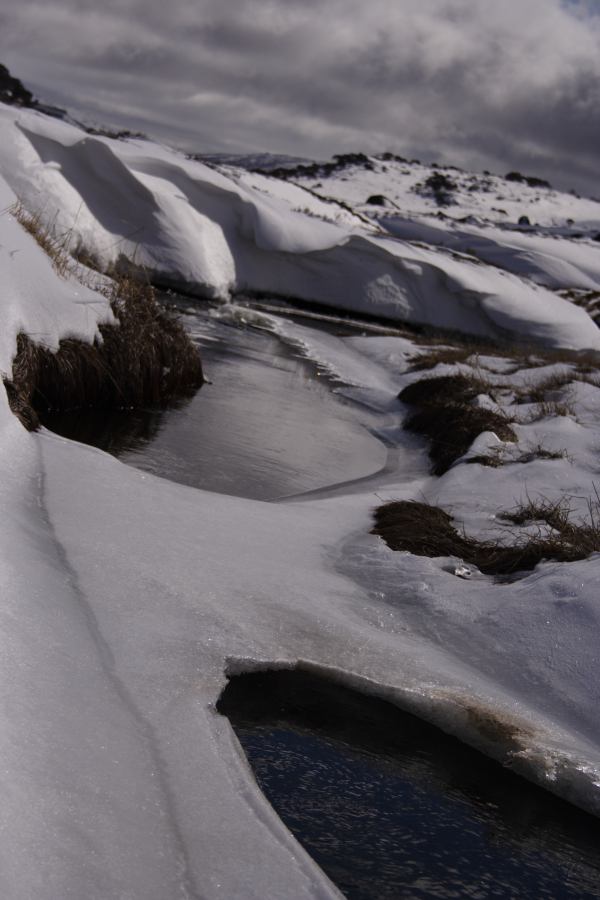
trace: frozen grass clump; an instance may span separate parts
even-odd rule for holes
[[[27,429],[32,430],[38,426],[40,413],[80,408],[123,408],[147,406],[165,406],[175,399],[195,392],[204,382],[199,352],[177,319],[158,304],[152,285],[129,276],[99,279],[98,289],[109,301],[116,323],[99,325],[100,338],[91,343],[72,338],[62,339],[56,353],[22,333],[17,336],[17,349],[12,368],[12,377],[4,379],[10,407]],[[16,218],[46,252],[58,275],[78,277],[81,268],[67,251],[67,239],[59,239],[35,217],[18,204],[13,209]]]
[[[414,501],[394,501],[381,506],[374,512],[375,526],[371,532],[382,537],[391,549],[428,557],[454,556],[476,567],[484,574],[502,576],[530,570],[545,559],[566,562],[581,560],[600,550],[600,525],[597,502],[590,505],[588,521],[573,522],[568,504],[544,500],[528,501],[500,517],[516,525],[539,523],[538,534],[518,534],[513,536],[513,543],[509,544],[499,541],[479,541],[459,532],[452,523],[452,516],[438,507]]]
[[[429,456],[433,463],[432,472],[437,475],[445,473],[455,461],[465,454],[477,436],[486,431],[494,432],[502,441],[517,441],[509,418],[503,413],[484,407],[471,405],[471,401],[483,393],[489,393],[492,387],[478,375],[461,373],[453,375],[425,378],[412,383],[402,390],[398,397],[403,401],[419,409],[406,419],[404,426],[407,430],[426,436],[430,440]]]

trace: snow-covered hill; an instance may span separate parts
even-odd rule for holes
[[[452,172],[451,190],[439,170],[393,160],[357,157],[357,161],[273,170],[291,173],[284,179],[225,164],[206,164],[148,140],[118,140],[85,134],[78,127],[31,110],[0,106],[0,174],[28,209],[106,267],[126,258],[149,271],[154,279],[203,296],[225,299],[242,292],[275,294],[429,327],[460,330],[481,336],[543,342],[550,346],[600,348],[600,334],[584,311],[560,297],[556,290],[595,291],[600,285],[600,246],[596,240],[600,219],[600,204],[513,181]],[[517,226],[521,214],[541,225]]]
[[[7,900],[165,900],[176,897],[212,900],[332,900],[340,894],[287,831],[256,786],[227,721],[214,711],[228,673],[300,665],[415,712],[594,814],[600,814],[599,636],[600,556],[569,562],[544,561],[514,582],[499,582],[477,570],[465,581],[461,559],[393,551],[371,532],[373,509],[385,500],[421,500],[451,512],[472,537],[507,534],[497,514],[530,497],[571,502],[575,518],[585,518],[597,495],[600,396],[593,354],[565,354],[559,364],[526,353],[509,358],[463,348],[459,363],[439,344],[418,345],[407,336],[340,338],[262,312],[254,321],[340,376],[346,397],[377,416],[388,464],[369,480],[285,502],[267,503],[185,487],[134,469],[98,450],[51,434],[25,432],[0,385],[0,786],[1,790],[0,895]],[[11,211],[17,199],[77,248],[106,265],[125,259],[197,295],[229,300],[244,292],[275,293],[387,318],[557,346],[600,349],[600,332],[586,313],[558,295],[559,289],[588,297],[598,290],[598,203],[515,182],[450,173],[457,185],[443,204],[420,188],[437,170],[392,159],[367,159],[282,177],[211,159],[208,165],[149,141],[88,136],[75,125],[30,110],[0,105],[0,373],[10,378],[19,331],[54,350],[65,336],[91,341],[112,316],[107,299],[68,273],[60,275]],[[481,387],[474,404],[510,415],[516,441],[502,441],[489,430],[440,477],[429,474],[425,442],[406,434],[399,390],[422,376],[414,357],[426,355],[435,374],[469,373]],[[212,315],[252,319],[253,311],[225,302]],[[536,388],[543,401],[522,402]]]

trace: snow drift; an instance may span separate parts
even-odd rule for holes
[[[146,140],[119,141],[86,135],[74,126],[31,111],[0,108],[0,172],[28,207],[107,267],[123,257],[148,270],[156,280],[205,296],[225,299],[238,292],[274,293],[345,309],[433,327],[461,330],[484,336],[539,341],[549,346],[600,347],[600,336],[585,313],[539,285],[498,268],[427,249],[383,234],[377,226],[335,204],[328,203],[299,187],[230,167],[219,170]]]

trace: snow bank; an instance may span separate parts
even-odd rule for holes
[[[392,234],[404,240],[425,242],[435,247],[443,247],[458,253],[468,254],[491,265],[524,277],[536,283],[552,289],[573,288],[588,290],[600,290],[600,248],[588,240],[574,242],[563,235],[533,234],[515,230],[501,229],[492,225],[481,226],[414,220],[396,216],[387,216],[379,220],[381,225]]]
[[[16,348],[16,335],[22,330],[50,349],[57,349],[60,337],[71,336],[90,341],[96,336],[98,323],[114,321],[107,299],[85,286],[74,278],[62,279],[56,274],[48,257],[31,236],[25,232],[10,209],[17,199],[4,179],[0,176],[0,269],[2,276],[2,327],[0,331],[0,371],[9,375]]]
[[[226,166],[220,171],[148,141],[118,141],[85,135],[72,126],[29,111],[0,108],[0,171],[25,203],[107,265],[123,256],[150,270],[155,278],[205,296],[223,298],[240,291],[277,293],[358,312],[489,336],[536,340],[552,346],[600,347],[600,335],[585,312],[515,276],[500,280],[496,269],[486,266],[476,273],[473,264],[435,251],[426,253],[405,242],[378,236],[374,225],[293,185]]]

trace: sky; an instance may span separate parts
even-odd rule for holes
[[[188,151],[252,153],[261,151],[327,160],[334,153],[391,151],[412,158],[503,174],[512,170],[547,178],[556,186],[600,197],[600,0],[300,0],[33,0],[9,0],[0,6],[0,60],[40,98],[62,105],[92,121],[139,130]]]

